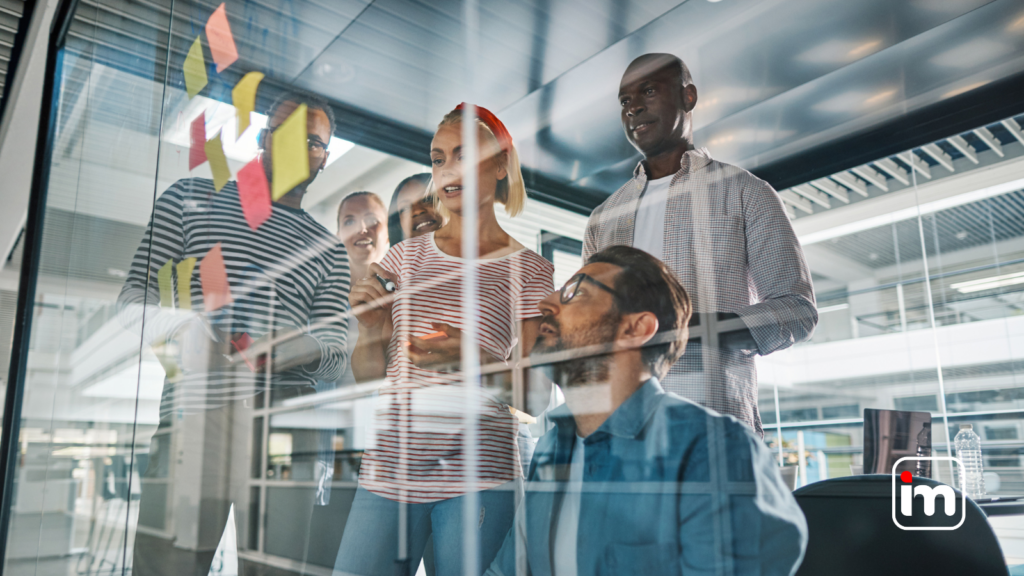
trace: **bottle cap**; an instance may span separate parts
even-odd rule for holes
[[[973,429],[973,425],[971,424],[961,424],[960,427],[961,430],[971,430]]]

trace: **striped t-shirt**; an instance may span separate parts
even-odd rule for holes
[[[371,492],[396,501],[412,503],[433,502],[500,485],[522,475],[516,439],[518,423],[505,404],[485,393],[479,401],[475,483],[465,477],[463,445],[467,401],[461,372],[438,372],[414,366],[405,355],[404,346],[410,335],[423,336],[436,331],[430,323],[445,323],[464,331],[467,323],[462,313],[462,280],[469,261],[442,253],[436,246],[433,233],[403,241],[390,249],[380,265],[398,276],[398,288],[392,310],[394,332],[388,346],[387,384],[380,390],[376,420],[376,446],[365,454],[360,469],[360,484]],[[533,251],[523,249],[501,258],[480,260],[476,263],[479,317],[476,326],[481,347],[494,357],[508,359],[517,341],[516,322],[539,316],[538,303],[553,291],[553,265]]]
[[[139,246],[118,299],[118,315],[123,326],[142,333],[147,344],[161,341],[187,322],[200,316],[223,335],[246,333],[254,340],[274,330],[302,329],[318,341],[322,359],[315,372],[299,367],[272,375],[271,386],[314,386],[318,380],[337,381],[347,365],[346,334],[350,278],[346,250],[338,239],[303,210],[273,203],[271,217],[253,231],[244,219],[236,183],[231,181],[216,193],[211,180],[195,178],[177,181],[156,200],[152,218]],[[204,370],[181,360],[181,369],[166,379],[161,400],[161,418],[173,411],[193,412],[221,406],[230,401],[254,395],[265,377],[240,364],[233,370]],[[201,275],[202,259],[220,242],[232,302],[212,312],[205,312]],[[172,271],[170,296],[162,305],[158,272],[170,260]],[[211,344],[199,339],[208,349],[181,351],[179,356],[231,352],[230,344]],[[197,260],[188,278],[179,277],[178,264],[192,257]],[[188,285],[188,296],[181,292]]]

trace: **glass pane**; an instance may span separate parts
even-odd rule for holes
[[[588,2],[416,2],[393,0],[211,3],[109,0],[74,4],[57,71],[45,210],[24,392],[5,573],[245,574],[310,573],[437,574],[538,572],[722,572],[750,561],[749,542],[761,543],[755,572],[792,573],[802,550],[801,489],[824,490],[864,473],[888,474],[896,458],[949,454],[962,425],[979,434],[988,492],[1009,495],[1024,489],[1020,332],[1024,297],[1024,203],[1020,119],[1009,118],[886,156],[889,138],[865,145],[865,133],[911,142],[925,103],[951,106],[1013,71],[1021,17],[1009,3],[961,2],[952,8],[878,3]],[[14,293],[0,289],[0,345],[7,341]],[[958,486],[951,464],[906,468]],[[942,35],[967,29],[986,41],[965,48]],[[563,303],[555,290],[580,272],[573,301]],[[798,173],[810,180],[774,190]],[[643,53],[654,45],[680,57]]]

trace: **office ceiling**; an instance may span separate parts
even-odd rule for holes
[[[12,65],[13,54],[15,50],[16,38],[25,10],[25,0],[0,0],[0,95],[5,94],[10,90],[5,88],[10,79],[9,72],[13,72]],[[3,96],[0,96],[0,112],[4,107]]]
[[[226,3],[241,59],[221,75],[212,73],[204,95],[227,101],[236,78],[252,69],[268,74],[267,88],[290,83],[324,94],[338,105],[341,137],[421,162],[425,159],[430,135],[443,114],[467,97],[495,111],[508,123],[535,191],[561,205],[587,211],[626,180],[639,157],[626,141],[618,121],[617,86],[622,71],[633,57],[652,51],[676,53],[689,64],[701,97],[694,116],[696,145],[708,146],[714,157],[741,165],[785,187],[805,181],[791,178],[828,175],[844,168],[841,148],[828,159],[826,173],[794,160],[941,105],[976,95],[1024,72],[1024,5],[1015,0],[860,0],[856,2],[812,0],[652,0],[481,0],[473,83],[468,83],[462,3],[408,0],[352,0],[312,1],[256,0]],[[157,79],[163,78],[169,0],[80,0],[68,37],[68,47],[115,66]],[[184,86],[180,68],[186,52],[218,1],[176,2],[168,72],[171,86]],[[915,132],[904,127],[901,134],[867,143],[881,148],[905,141],[913,148]],[[956,123],[948,118],[927,125],[928,142],[944,136],[942,123]]]

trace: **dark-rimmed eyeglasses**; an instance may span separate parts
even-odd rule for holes
[[[580,285],[585,281],[596,286],[609,293],[616,299],[616,303],[618,303],[619,295],[614,289],[584,273],[578,273],[570,278],[562,288],[560,292],[560,302],[564,305],[572,301],[578,293]]]
[[[307,148],[308,152],[313,152],[318,155],[322,155],[327,150],[328,144],[319,139],[319,137],[313,136],[307,136]],[[281,125],[263,129],[258,136],[258,144],[261,146],[265,145],[266,137],[276,131]]]

